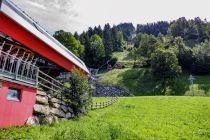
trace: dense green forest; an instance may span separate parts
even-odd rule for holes
[[[83,60],[89,68],[98,68],[108,61],[112,65],[116,63],[118,59],[111,55],[115,52],[129,51],[134,61],[133,68],[150,68],[154,79],[160,82],[164,93],[167,86],[173,84],[173,80],[183,72],[199,75],[205,75],[210,74],[210,24],[206,20],[202,20],[198,17],[188,20],[182,17],[171,22],[163,21],[145,24],[138,24],[136,28],[132,23],[122,23],[118,25],[109,26],[111,24],[107,24],[102,28],[101,26],[89,27],[89,29],[80,34],[76,32],[73,34],[62,31],[58,31],[53,35],[56,38],[69,49]]]

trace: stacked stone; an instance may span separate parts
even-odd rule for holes
[[[58,122],[59,118],[64,118],[69,119],[74,117],[74,115],[73,111],[65,102],[61,100],[46,94],[45,92],[37,90],[36,100],[36,104],[34,105],[34,109],[33,116],[28,119],[27,124],[30,125],[36,125],[44,123],[50,124],[56,122]]]
[[[106,86],[102,85],[97,85],[95,90],[94,92],[94,96],[130,96],[129,92],[126,90],[118,86],[114,86],[104,85]]]

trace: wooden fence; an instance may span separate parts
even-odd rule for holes
[[[90,107],[91,110],[99,109],[107,107],[111,105],[117,101],[118,99],[118,97],[112,97],[110,100],[106,101],[96,102],[91,104]]]

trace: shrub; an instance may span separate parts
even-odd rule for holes
[[[92,92],[90,86],[88,82],[88,79],[85,74],[84,74],[79,70],[75,68],[74,68],[72,72],[72,75],[70,81],[67,82],[70,83],[65,85],[68,85],[68,88],[64,88],[63,93],[66,99],[68,100],[70,107],[72,107],[73,110],[75,115],[79,115],[85,113],[86,111],[86,109],[89,105],[91,101],[91,96]]]

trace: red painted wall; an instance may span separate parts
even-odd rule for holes
[[[13,126],[17,126],[24,125],[29,117],[32,116],[33,111],[33,107],[35,103],[36,99],[36,89],[27,87],[20,85],[15,84],[3,81],[0,93],[0,128],[5,127]],[[16,101],[11,101],[7,100],[8,87],[11,87],[21,89],[21,98],[20,102]]]
[[[70,61],[55,51],[42,41],[28,31],[12,20],[2,13],[0,11],[0,31],[15,39],[16,40],[29,48],[35,52],[47,58],[55,63],[60,66],[64,68],[69,71],[73,70],[72,69],[75,65]]]

